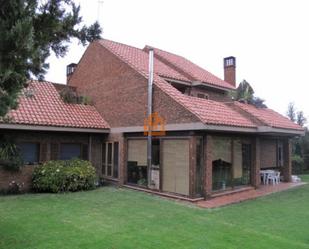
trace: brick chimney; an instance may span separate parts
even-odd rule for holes
[[[77,66],[77,65],[76,63],[72,63],[68,65],[67,65],[66,69],[67,83],[68,83],[70,79],[73,74],[73,73],[75,70]]]
[[[228,82],[229,83],[233,86],[236,87],[236,58],[232,56],[224,58],[224,81]]]

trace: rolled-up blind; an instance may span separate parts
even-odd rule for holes
[[[213,161],[219,160],[220,159],[226,162],[231,163],[232,163],[231,141],[231,138],[221,137],[213,137]]]
[[[130,140],[132,139],[128,140],[128,161],[136,161],[139,166],[147,166],[147,140],[143,139],[137,140]]]

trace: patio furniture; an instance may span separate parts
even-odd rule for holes
[[[291,177],[293,183],[300,182],[301,182],[301,178],[297,177],[299,176],[293,175]]]
[[[264,185],[268,184],[268,175],[271,175],[275,173],[275,171],[273,170],[260,170],[260,175],[262,179],[262,181]]]
[[[269,184],[269,182],[272,182],[273,185],[281,183],[280,182],[280,173],[279,171],[275,171],[272,173],[267,174],[266,184]]]

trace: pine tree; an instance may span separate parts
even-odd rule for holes
[[[49,66],[46,61],[52,51],[59,57],[65,56],[68,50],[68,45],[72,38],[77,38],[84,46],[86,43],[100,38],[101,28],[97,22],[88,27],[84,26],[80,27],[82,20],[79,14],[80,8],[71,0],[0,0],[0,32],[1,36],[0,43],[0,117],[5,116],[9,109],[17,107],[18,96],[27,83],[28,78],[36,77],[42,80]]]

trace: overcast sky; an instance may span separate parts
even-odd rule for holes
[[[103,27],[103,37],[109,39],[141,48],[146,44],[181,55],[185,57],[223,79],[223,57],[230,56],[235,56],[237,61],[237,83],[245,79],[253,86],[257,96],[265,99],[268,106],[285,115],[288,102],[294,102],[297,108],[304,111],[308,118],[309,112],[308,98],[309,82],[309,13],[309,0],[258,0],[254,1],[238,0],[193,0],[187,1],[177,0],[105,0],[99,5],[97,0],[80,0],[81,14],[86,24],[91,24],[97,19]],[[65,58],[57,58],[53,56],[49,59],[50,69],[45,79],[65,84],[65,66],[72,62],[78,62],[86,48],[73,42],[70,47],[70,51]]]

